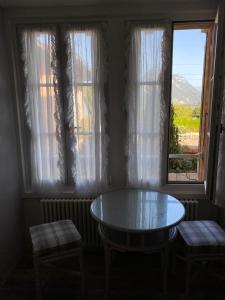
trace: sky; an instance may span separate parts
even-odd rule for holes
[[[201,90],[202,82],[204,59],[206,38],[206,34],[199,29],[191,29],[189,30],[174,30],[173,51],[173,74],[178,74],[183,76],[194,86]],[[91,35],[83,34],[76,34],[77,41],[79,41],[80,47],[79,55],[83,58],[86,63],[91,64],[91,59],[90,55],[91,51]]]
[[[178,74],[183,76],[194,86],[200,89],[202,85],[203,68],[206,37],[206,34],[201,32],[201,30],[197,29],[190,30],[174,30],[173,53],[173,74]]]
[[[192,85],[197,87],[201,92],[203,71],[204,57],[206,38],[206,34],[199,29],[190,29],[188,30],[174,30],[173,49],[173,74],[177,74],[181,75],[187,79]],[[76,49],[76,51],[80,57],[84,60],[84,62],[91,66],[91,31],[88,35],[86,31],[85,33],[77,33],[73,35],[74,41],[74,45],[79,45]],[[41,35],[40,39],[44,37]]]

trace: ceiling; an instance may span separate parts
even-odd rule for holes
[[[163,4],[173,3],[178,2],[179,4],[184,3],[188,3],[193,2],[191,3],[199,4],[198,3],[203,5],[210,2],[219,2],[216,0],[162,0],[0,0],[0,6],[3,7],[7,8],[32,7],[65,7],[63,6],[87,5],[120,4],[149,4],[154,3],[158,5],[161,3]]]

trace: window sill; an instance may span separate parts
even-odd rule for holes
[[[197,183],[190,184],[192,183],[188,184],[178,183],[180,184],[174,183],[169,183],[165,185],[164,185],[161,190],[162,192],[174,195],[175,197],[188,198],[204,199],[206,198],[205,187],[204,183],[200,183],[196,184]]]
[[[28,192],[28,191],[23,193],[22,198],[27,199],[36,198],[40,199],[45,198],[78,198],[76,199],[83,198],[94,198],[100,193],[83,192],[79,192],[79,193],[73,190],[68,189],[68,190],[52,192],[53,191],[49,192]]]
[[[204,184],[165,184],[160,190],[160,192],[167,193],[172,195],[178,198],[197,199],[205,199],[205,188]],[[82,192],[78,193],[72,189],[67,188],[63,191],[53,192],[44,192],[46,193],[38,192],[25,192],[23,193],[23,197],[24,199],[35,198],[39,198],[37,199],[44,198],[94,198],[99,194],[106,192],[107,191],[98,192],[100,193]],[[122,187],[118,187],[119,190]]]

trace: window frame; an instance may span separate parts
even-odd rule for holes
[[[8,9],[5,13],[5,20],[7,36],[7,41],[10,52],[10,63],[12,84],[13,90],[12,90],[15,100],[15,106],[14,111],[17,123],[18,147],[19,159],[18,163],[21,174],[21,193],[23,198],[58,197],[75,197],[79,196],[90,197],[94,195],[87,192],[82,194],[72,190],[65,190],[61,192],[53,193],[43,193],[25,190],[24,150],[21,141],[24,135],[24,131],[22,129],[20,112],[21,108],[20,102],[22,98],[20,78],[20,70],[18,66],[18,59],[16,51],[16,26],[20,25],[43,24],[56,23],[60,24],[65,23],[78,23],[103,22],[108,23],[110,32],[113,38],[108,40],[109,44],[109,57],[117,54],[118,64],[115,71],[115,65],[109,61],[108,72],[110,72],[109,78],[114,80],[108,82],[105,86],[106,95],[107,97],[106,101],[108,108],[119,111],[119,121],[116,130],[121,123],[122,125],[122,133],[118,136],[111,132],[112,116],[108,111],[109,123],[106,129],[106,133],[110,136],[111,142],[121,142],[121,137],[124,133],[126,126],[121,118],[122,111],[121,108],[124,109],[119,100],[113,100],[122,98],[123,92],[122,83],[124,79],[123,71],[124,59],[124,53],[121,54],[122,49],[125,53],[124,40],[124,23],[134,21],[138,22],[147,21],[154,22],[156,16],[150,9],[143,13],[139,11],[127,12],[127,8],[121,15],[121,9],[115,11],[115,20],[106,16],[102,12],[95,14],[91,13],[87,19],[86,9],[79,11],[65,8],[63,13],[61,9],[56,9],[50,14],[46,16],[46,10],[42,8],[41,10],[30,9],[28,14],[27,9]],[[115,147],[108,147],[108,153],[110,157],[109,164],[110,174],[109,181],[112,188],[120,188],[124,185],[126,176],[125,167],[125,157],[123,153],[118,153]],[[192,197],[205,198],[205,189],[204,184],[167,184],[166,180],[167,174],[167,169],[165,172],[165,183],[162,188],[162,191],[176,195],[192,195]],[[213,7],[208,11],[198,10],[194,15],[192,10],[188,11],[183,10],[182,14],[172,10],[158,13],[157,16],[170,17],[173,22],[191,20],[191,22],[198,20],[214,20],[215,12]],[[119,44],[118,50],[114,51],[113,46],[116,40]],[[118,89],[114,90],[115,84],[118,84]],[[117,24],[118,15],[119,15],[119,21]],[[123,114],[124,120],[127,117]],[[121,29],[119,33],[117,29]]]
[[[69,148],[69,143],[66,139],[66,136],[69,131],[66,127],[67,126],[66,117],[65,93],[66,69],[65,55],[66,47],[63,41],[65,36],[64,27],[72,26],[76,31],[76,27],[93,30],[97,30],[101,40],[101,46],[104,53],[102,58],[103,72],[107,75],[105,71],[105,60],[107,60],[107,47],[102,41],[106,33],[106,26],[107,22],[103,19],[94,20],[85,20],[83,17],[81,21],[76,21],[69,19],[51,20],[47,18],[43,23],[40,19],[37,23],[32,20],[27,20],[20,22],[15,21],[12,27],[12,34],[11,45],[14,45],[12,49],[13,67],[15,82],[16,102],[17,110],[16,108],[18,122],[19,138],[20,143],[19,148],[21,163],[20,165],[23,177],[21,181],[23,185],[22,194],[23,192],[24,197],[54,195],[58,196],[61,195],[77,195],[83,197],[92,197],[97,193],[92,191],[77,191],[72,178],[68,156]],[[60,101],[62,105],[63,113],[62,127],[65,132],[64,136],[65,170],[65,183],[55,191],[32,188],[30,179],[31,169],[30,144],[29,145],[30,131],[26,123],[26,119],[24,105],[24,91],[25,87],[23,69],[21,66],[21,59],[20,55],[21,51],[21,42],[18,37],[18,31],[22,29],[36,28],[39,29],[48,30],[51,26],[55,28],[56,42],[56,49],[60,73],[59,83]],[[103,101],[104,99],[108,78],[106,75],[103,86]],[[99,84],[91,81],[91,84],[86,83],[85,86],[89,85],[93,86]],[[104,135],[107,139],[108,134],[107,130],[105,130]],[[108,146],[106,145],[105,153],[107,157]],[[108,175],[108,164],[105,171]],[[71,88],[75,85],[72,83]],[[42,83],[37,86],[43,85]],[[107,187],[103,187],[104,190]]]
[[[169,94],[168,101],[169,101],[168,108],[167,112],[169,116],[167,125],[167,143],[164,148],[164,152],[163,161],[165,160],[165,168],[163,172],[162,185],[160,191],[177,195],[190,196],[190,194],[195,197],[202,198],[209,198],[206,189],[205,182],[174,182],[168,181],[168,161],[169,129],[170,114],[171,100],[172,76],[172,61],[173,39],[173,24],[180,23],[178,24],[192,23],[192,24],[214,23],[215,20],[211,18],[202,20],[197,18],[192,20],[185,20],[171,21],[171,41],[170,46],[171,44],[170,55],[170,69],[165,88]],[[134,21],[128,21],[128,23],[132,23],[135,27],[135,23],[139,25],[149,24],[154,23],[158,23],[163,20],[148,21],[144,20]]]
[[[192,21],[178,21],[172,22],[172,39],[171,43],[172,47],[171,52],[171,56],[170,87],[169,109],[169,113],[168,136],[167,145],[169,145],[170,138],[170,134],[169,130],[170,126],[171,108],[172,100],[172,77],[173,55],[173,47],[174,33],[175,27],[176,25],[185,27],[183,28],[186,29],[199,29],[199,26],[203,28],[214,24],[214,20],[194,20],[196,21],[190,20]],[[169,148],[168,146],[167,160],[166,181],[167,185],[175,185],[182,186],[182,185],[186,186],[186,185],[190,186],[195,187],[195,185],[204,185],[204,181],[169,181]],[[204,54],[203,76],[202,85],[202,89],[204,84],[205,78],[205,62],[206,48]],[[203,98],[204,94],[203,96],[204,91],[202,90],[201,96],[201,107],[202,105],[204,100]],[[200,121],[201,121],[199,130],[202,131],[201,129],[202,117]],[[206,175],[208,172],[208,170],[206,170]]]
[[[210,118],[212,123],[210,123],[210,130],[212,137],[212,141],[209,141],[209,148],[208,152],[206,181],[202,183],[189,184],[185,183],[167,183],[165,187],[166,191],[170,191],[175,194],[186,193],[205,195],[203,196],[210,201],[215,202],[215,194],[217,171],[217,167],[219,146],[221,115],[221,109],[223,93],[224,81],[224,75],[223,70],[225,63],[225,59],[221,55],[221,49],[225,49],[221,46],[222,42],[224,45],[224,34],[225,30],[224,26],[225,20],[224,10],[225,4],[221,2],[217,9],[217,16],[213,19],[206,20],[200,21],[189,21],[190,22],[208,22],[217,23],[218,28],[217,33],[215,37],[214,54],[213,58],[214,62],[213,77],[216,76],[217,78],[216,84],[212,86],[212,91],[211,100],[212,104],[211,110],[211,114]],[[169,140],[169,131],[168,133],[168,142]],[[183,21],[182,21],[184,23],[188,21]],[[172,74],[172,69],[171,71],[171,76]],[[172,80],[172,75],[171,77],[171,82]],[[167,172],[168,175],[168,169]]]
[[[225,5],[224,1],[220,1],[220,3],[217,10],[217,14],[214,22],[216,27],[216,31],[214,51],[214,59],[213,63],[214,69],[213,75],[212,90],[211,99],[212,97],[211,108],[211,113],[212,117],[210,121],[210,138],[208,150],[209,156],[208,163],[208,167],[211,172],[208,172],[205,184],[206,194],[209,200],[215,203],[216,190],[217,178],[218,164],[219,152],[221,129],[222,124],[221,121],[223,100],[224,94],[225,76],[224,72],[225,66],[224,49],[225,37]]]

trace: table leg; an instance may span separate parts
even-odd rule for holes
[[[111,250],[109,246],[105,243],[104,242],[105,258],[105,285],[104,300],[108,300],[109,299],[110,291],[110,280],[111,264]]]

